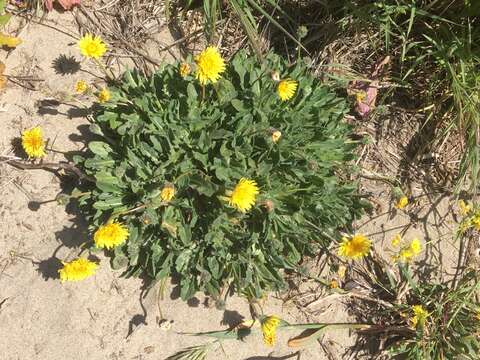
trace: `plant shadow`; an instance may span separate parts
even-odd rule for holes
[[[81,69],[81,65],[79,61],[73,56],[68,56],[62,53],[60,56],[53,60],[52,66],[54,69],[56,74],[63,75],[71,75],[77,73]]]

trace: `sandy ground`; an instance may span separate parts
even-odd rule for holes
[[[205,306],[205,297],[201,294],[187,304],[181,301],[174,283],[168,286],[166,299],[157,302],[157,286],[142,299],[142,280],[126,279],[110,269],[108,259],[101,258],[101,267],[94,277],[79,283],[61,283],[56,276],[60,261],[75,257],[87,236],[86,225],[75,210],[52,201],[64,185],[55,174],[41,170],[22,171],[0,163],[0,359],[13,360],[116,359],[163,359],[186,346],[203,343],[204,339],[183,335],[178,333],[218,330],[235,323],[242,317],[250,319],[247,300],[235,296],[227,300],[226,311]],[[47,161],[58,161],[64,158],[63,152],[82,151],[88,124],[79,105],[69,98],[78,79],[97,81],[91,74],[98,71],[81,58],[75,44],[78,33],[71,13],[54,13],[49,14],[46,25],[30,23],[22,31],[23,44],[10,53],[2,52],[1,59],[5,62],[7,75],[32,76],[44,81],[30,82],[29,89],[10,82],[0,99],[2,130],[0,134],[0,155],[15,155],[12,140],[18,138],[22,130],[40,124],[58,152],[50,152]],[[297,352],[284,346],[290,333],[281,335],[277,347],[272,349],[264,346],[260,335],[242,342],[224,342],[224,351],[218,350],[209,355],[207,359],[253,360],[298,358],[287,356]],[[452,253],[453,246],[444,241],[441,250],[437,241],[441,236],[439,224],[451,211],[447,198],[424,217],[426,210],[408,231],[407,236],[417,236],[430,244],[424,258],[437,257],[444,253]],[[398,227],[411,222],[412,216],[402,212],[393,217],[391,213],[382,215],[367,223],[359,222],[359,230],[371,235],[377,247],[383,248]],[[327,334],[322,340],[330,348],[330,355],[326,354],[317,342],[302,352],[301,359],[348,359],[345,350],[355,342],[346,330]],[[291,322],[307,322],[305,313],[271,295],[262,307],[266,314],[276,314]],[[342,302],[321,303],[321,310],[308,308],[316,321],[343,322],[351,320],[343,309]],[[62,55],[81,64],[81,69],[73,74],[62,75],[57,61]],[[374,183],[365,191],[371,191],[376,198],[388,199],[388,188]],[[174,322],[169,330],[162,329],[157,322],[159,303],[164,317]],[[386,199],[378,213],[385,212],[390,204]],[[439,259],[450,267],[456,258]],[[32,201],[46,202],[37,209],[32,206]],[[166,33],[165,44],[173,41]]]
[[[205,298],[202,294],[187,304],[180,300],[174,284],[167,287],[166,298],[160,304],[164,317],[174,322],[170,330],[162,330],[157,323],[158,310],[157,286],[142,300],[142,281],[138,279],[126,279],[110,269],[108,259],[101,258],[101,267],[95,276],[83,282],[62,284],[58,279],[57,272],[61,260],[72,259],[79,253],[78,247],[87,237],[86,224],[80,220],[75,210],[52,201],[64,185],[55,174],[41,170],[22,171],[5,164],[0,165],[0,358],[8,360],[121,359],[163,359],[186,346],[203,343],[204,339],[177,334],[181,332],[209,331],[223,329],[242,318],[250,319],[248,303],[243,298],[235,297],[228,299],[225,312],[204,306]],[[40,125],[57,152],[48,152],[47,162],[63,160],[63,152],[81,151],[84,147],[84,137],[88,124],[80,105],[69,98],[78,79],[97,81],[90,73],[98,71],[81,58],[75,44],[78,31],[75,27],[71,13],[54,13],[50,13],[44,25],[29,23],[20,33],[24,43],[9,53],[3,52],[1,56],[9,75],[33,77],[44,80],[26,84],[34,90],[9,82],[7,90],[1,95],[2,129],[0,136],[0,154],[15,155],[13,140],[18,139],[23,129]],[[269,354],[283,356],[296,352],[281,346],[271,349],[264,346],[260,335],[244,343],[224,342],[225,353],[219,350],[207,358],[234,360],[261,359]],[[275,313],[292,322],[303,321],[294,307],[284,308],[281,301],[272,297],[265,302],[264,310],[266,314]],[[68,71],[71,67],[58,66],[58,61],[62,56],[74,65],[78,60],[82,68],[73,74],[62,75],[60,69]],[[302,353],[302,359],[327,359],[317,346]],[[324,321],[339,321],[333,310],[323,316]],[[333,338],[340,343],[349,333],[339,331]],[[32,201],[45,202],[37,209],[32,205]],[[287,334],[278,342],[285,344]]]

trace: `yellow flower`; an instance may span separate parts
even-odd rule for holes
[[[225,71],[226,67],[225,63],[219,52],[217,48],[212,46],[209,46],[197,56],[195,57],[195,61],[197,66],[196,77],[202,85],[208,84],[206,82],[216,83],[220,77],[220,74]]]
[[[422,247],[421,243],[419,239],[416,238],[412,240],[409,246],[409,248],[412,252],[414,256],[418,256],[421,252],[422,251]]]
[[[414,316],[410,318],[410,321],[411,327],[416,328],[417,326],[418,325],[423,326],[425,322],[429,315],[429,313],[424,309],[422,305],[415,305],[411,307],[414,314]]]
[[[274,143],[278,142],[282,135],[282,133],[281,132],[277,130],[272,133],[271,138]]]
[[[471,211],[472,207],[471,205],[464,202],[464,200],[459,200],[458,202],[458,206],[460,210],[461,211],[459,211],[462,216],[466,216]]]
[[[391,241],[391,245],[395,247],[399,246],[401,242],[402,238],[400,234],[396,234],[392,239]]]
[[[420,240],[416,238],[412,240],[408,246],[402,248],[397,256],[394,257],[394,260],[400,261],[405,263],[410,261],[411,259],[420,254],[422,250],[422,246]]]
[[[98,100],[100,103],[104,103],[109,101],[111,98],[111,94],[109,90],[105,88],[103,88],[98,94]]]
[[[333,279],[333,280],[330,281],[330,288],[333,289],[338,288],[339,286],[337,281]]]
[[[400,197],[395,205],[396,208],[402,210],[400,209],[404,209],[409,203],[409,200],[407,196],[404,196]]]
[[[251,209],[255,203],[256,196],[259,192],[259,188],[256,182],[252,180],[241,178],[231,194],[229,198],[229,204],[235,207],[242,212],[245,212]]]
[[[291,99],[295,94],[298,85],[297,81],[295,81],[291,79],[287,79],[280,81],[277,87],[277,92],[282,101],[285,101]]]
[[[97,264],[84,258],[79,258],[75,260],[68,263],[63,263],[63,268],[58,271],[62,282],[67,281],[79,281],[89,277],[94,274],[98,266]]]
[[[281,320],[277,317],[273,315],[269,316],[264,319],[261,325],[263,335],[264,343],[268,346],[272,346],[275,344],[276,338],[276,330]]]
[[[400,261],[405,263],[410,261],[414,256],[414,255],[410,248],[408,247],[403,249],[399,252],[399,253],[397,257],[394,257],[395,260],[400,260]]]
[[[473,219],[471,218],[466,218],[459,224],[459,228],[458,230],[460,234],[462,234],[466,232],[469,228],[473,226]]]
[[[365,236],[361,234],[357,234],[349,238],[344,237],[337,253],[341,256],[353,259],[361,258],[369,254],[371,245],[371,241]]]
[[[360,90],[355,93],[356,101],[360,103],[361,102],[362,102],[366,99],[367,95],[368,94],[364,91]]]
[[[166,184],[161,191],[161,194],[160,194],[162,201],[167,202],[171,201],[173,198],[175,194],[175,189],[173,185],[171,184]]]
[[[471,220],[471,224],[475,227],[476,230],[480,230],[480,213],[478,213],[473,216]]]
[[[86,57],[91,58],[98,59],[104,55],[107,49],[105,44],[100,37],[91,35],[92,34],[87,34],[79,40],[78,45],[80,49],[81,54]]]
[[[116,222],[112,222],[112,223],[105,225],[100,226],[97,230],[94,235],[94,240],[96,247],[101,248],[105,248],[110,249],[120,245],[125,242],[129,235],[128,229],[122,224]]]
[[[191,70],[191,66],[187,63],[181,63],[179,67],[179,72],[182,77],[185,77],[190,74]]]
[[[76,93],[81,94],[85,93],[86,92],[88,88],[88,84],[83,80],[78,80],[75,85],[75,89]]]
[[[45,143],[43,139],[43,133],[41,127],[35,127],[28,130],[25,130],[22,134],[22,146],[27,155],[31,158],[40,158],[46,155],[45,150]]]

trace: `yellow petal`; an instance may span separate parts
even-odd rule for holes
[[[0,46],[6,46],[10,48],[14,48],[18,46],[18,45],[22,43],[22,40],[19,38],[1,33],[0,34]]]

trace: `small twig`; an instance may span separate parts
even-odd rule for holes
[[[42,169],[49,170],[54,170],[63,169],[71,172],[78,176],[80,180],[86,180],[95,183],[96,180],[92,177],[85,174],[79,169],[75,166],[67,162],[51,163],[29,164],[22,162],[10,159],[6,159],[2,156],[0,156],[0,160],[7,160],[5,162],[17,168],[24,170]]]

